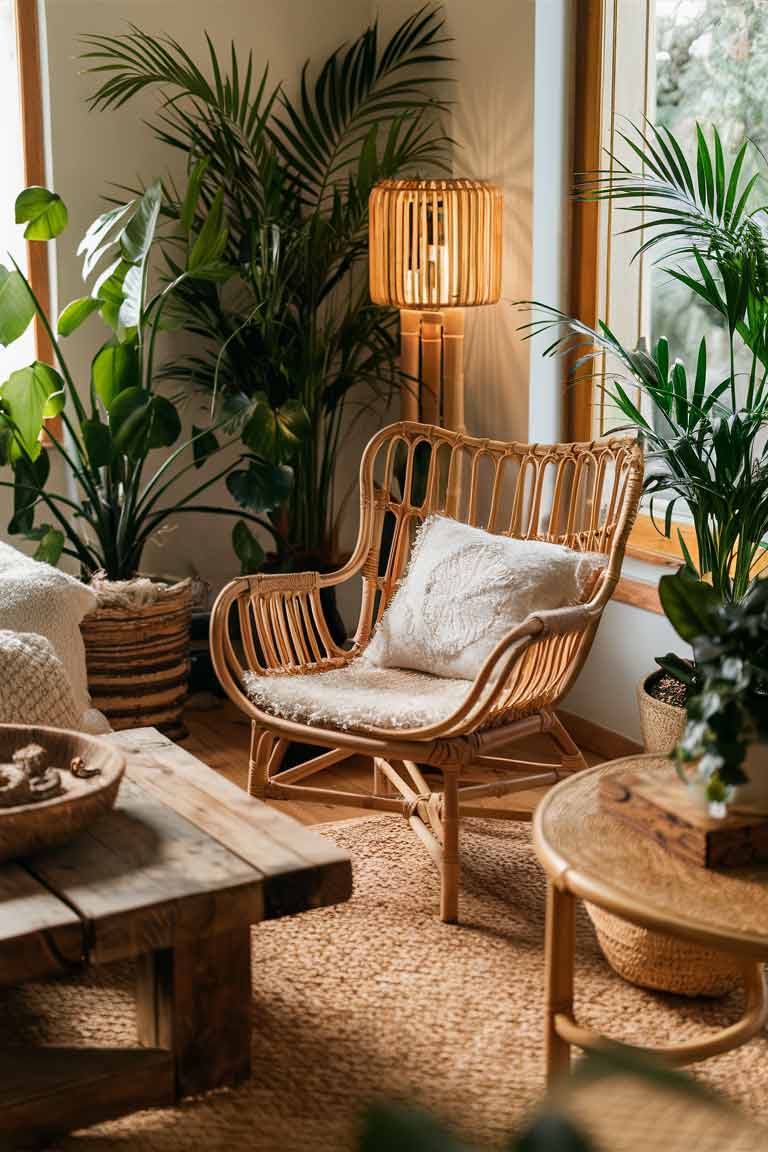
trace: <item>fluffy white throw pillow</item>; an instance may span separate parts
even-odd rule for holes
[[[0,722],[29,725],[42,725],[72,729],[79,727],[80,713],[74,699],[67,672],[50,642],[41,635],[0,630]]]
[[[597,573],[605,566],[607,558],[602,554],[580,553],[556,544],[499,536],[440,515],[426,518],[414,543],[407,573],[391,601],[365,653],[365,658],[379,666],[415,669],[443,677],[472,680],[499,641],[533,612],[582,603],[591,591]]]
[[[47,564],[33,560],[8,544],[0,542],[0,629],[42,635],[48,639],[67,673],[78,714],[82,715],[90,708],[84,646],[79,626],[82,618],[97,607],[96,596],[91,589],[73,577]]]

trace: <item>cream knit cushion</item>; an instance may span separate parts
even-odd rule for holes
[[[576,552],[560,545],[493,534],[442,516],[430,516],[425,520],[414,543],[406,576],[392,599],[365,654],[365,659],[381,667],[415,669],[448,678],[473,679],[490,653],[506,634],[535,611],[554,609],[583,602],[594,585],[596,574],[605,566],[607,558],[599,554]]]
[[[84,645],[80,631],[80,622],[85,615],[96,608],[96,597],[91,589],[73,577],[47,564],[33,560],[6,543],[0,542],[0,629],[42,635],[48,639],[66,671],[79,717],[89,709],[90,699],[88,692]]]
[[[74,699],[67,672],[47,639],[41,635],[0,630],[0,723],[50,726],[73,729],[79,727],[80,713]]]
[[[472,685],[469,681],[440,678],[417,672],[377,667],[363,658],[358,658],[344,668],[304,675],[258,675],[249,671],[244,678],[246,690],[255,704],[266,712],[297,722],[346,730],[373,727],[393,729],[415,728],[440,722],[449,716],[463,700]]]

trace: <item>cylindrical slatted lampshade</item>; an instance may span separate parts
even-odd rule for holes
[[[379,183],[372,190],[369,202],[369,249],[370,291],[372,302],[407,309],[429,310],[490,304],[500,299],[501,287],[502,192],[499,188],[485,182],[463,180],[390,180]]]

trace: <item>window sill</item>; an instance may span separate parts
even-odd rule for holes
[[[684,558],[677,534],[671,538],[664,537],[657,529],[648,515],[640,514],[632,530],[626,548],[627,555],[651,564],[670,566],[677,566],[683,562]],[[689,525],[680,525],[679,529],[693,560],[697,562],[698,552],[694,528]]]

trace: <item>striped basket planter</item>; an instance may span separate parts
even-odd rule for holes
[[[192,591],[188,581],[162,590],[156,601],[141,606],[121,607],[100,607],[83,619],[81,629],[85,646],[89,688],[93,706],[104,713],[115,730],[153,725],[175,740],[186,734],[182,714],[188,688]]]

